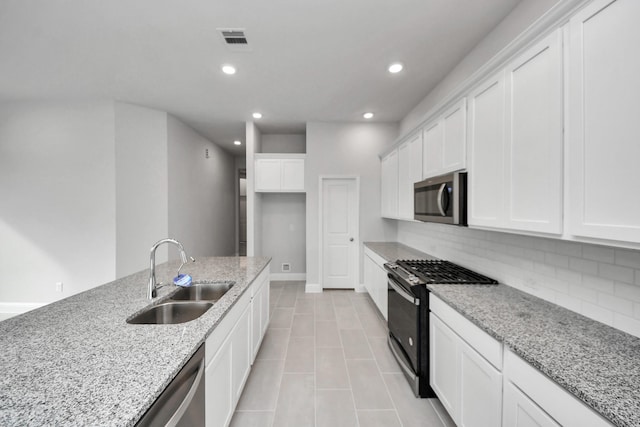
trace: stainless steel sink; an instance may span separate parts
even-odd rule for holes
[[[213,306],[213,302],[197,301],[170,301],[152,306],[148,308],[144,311],[128,319],[126,323],[135,324],[175,324],[187,322],[196,319],[206,312],[209,308]]]
[[[230,289],[234,286],[235,282],[231,281],[203,281],[199,282],[196,282],[189,287],[180,288],[170,299],[176,301],[217,301]]]

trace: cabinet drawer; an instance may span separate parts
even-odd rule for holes
[[[496,368],[501,371],[503,366],[502,349],[502,344],[490,336],[432,293],[429,294],[429,306],[431,311],[454,330],[458,335]]]

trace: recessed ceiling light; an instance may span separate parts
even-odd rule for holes
[[[237,140],[235,140],[234,143],[234,145],[241,145],[241,141]]]
[[[388,71],[391,73],[397,73],[403,70],[403,65],[400,63],[394,63],[389,66]]]
[[[262,114],[258,112],[255,112],[252,114],[253,118],[258,119],[262,118]]]
[[[363,114],[363,116],[365,119],[369,119],[373,118],[374,114],[371,112],[367,112]]]
[[[236,69],[234,66],[227,64],[226,64],[222,66],[222,70],[225,74],[232,75],[236,73]]]

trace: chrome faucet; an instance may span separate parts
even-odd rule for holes
[[[155,274],[155,254],[156,250],[161,244],[166,243],[170,243],[175,245],[179,248],[182,261],[182,263],[178,271],[179,272],[182,267],[187,261],[187,256],[183,246],[180,242],[174,239],[167,238],[161,240],[157,242],[151,247],[150,254],[150,274],[148,286],[148,291],[147,296],[150,300],[157,296],[157,288]]]

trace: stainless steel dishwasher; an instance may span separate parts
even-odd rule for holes
[[[205,426],[205,379],[204,375],[205,367],[205,348],[204,343],[191,358],[153,404],[136,425],[141,427],[148,426],[166,426],[171,427],[178,426],[182,427]]]

